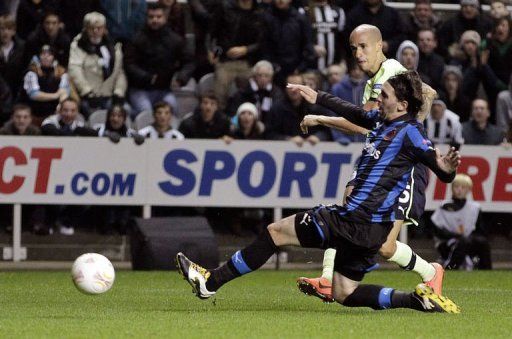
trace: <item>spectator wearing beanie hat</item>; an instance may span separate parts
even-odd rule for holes
[[[453,46],[451,49],[452,58],[450,62],[451,65],[455,65],[460,67],[463,75],[463,92],[471,98],[476,97],[479,85],[483,78],[481,71],[479,43],[481,42],[481,38],[477,31],[469,30],[471,31],[465,31],[460,37],[458,46]]]
[[[250,139],[252,140],[263,139],[263,134],[265,127],[261,121],[259,121],[259,115],[256,106],[252,103],[246,102],[239,106],[236,113],[237,121],[236,127],[234,131],[234,139]]]

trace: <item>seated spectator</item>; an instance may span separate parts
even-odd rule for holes
[[[10,16],[0,16],[0,76],[2,76],[9,86],[11,93],[14,98],[17,97],[21,84],[25,67],[23,59],[24,55],[24,42],[16,37],[16,23],[14,17]]]
[[[213,92],[206,92],[201,95],[199,107],[192,113],[192,115],[184,119],[179,126],[179,131],[183,134],[186,139],[223,139],[224,141],[229,143],[232,139],[231,134],[230,122],[226,116],[218,109],[218,102],[217,98]]]
[[[322,141],[327,141],[332,139],[328,128],[318,126],[309,129],[308,134],[303,134],[300,129],[300,123],[305,115],[310,114],[332,115],[330,112],[316,105],[311,105],[305,101],[299,92],[287,88],[285,99],[275,104],[270,111],[269,118],[265,123],[266,129],[266,138],[272,140],[290,140],[300,147],[306,142],[314,145]],[[304,85],[304,80],[302,75],[290,75],[286,79],[287,83]]]
[[[254,140],[263,139],[263,134],[265,130],[265,126],[259,119],[259,115],[256,107],[253,103],[247,102],[239,106],[236,113],[237,117],[237,125],[234,131],[234,138],[239,139]]]
[[[43,15],[42,22],[29,36],[25,45],[25,63],[27,66],[32,57],[38,53],[43,45],[47,45],[51,46],[55,53],[55,57],[59,64],[66,66],[68,65],[69,55],[69,50],[71,41],[69,36],[64,30],[58,14],[52,11],[48,11]]]
[[[313,38],[314,48],[317,59],[317,63],[310,66],[324,73],[329,66],[340,62],[343,56],[347,54],[344,48],[342,33],[345,27],[346,19],[345,11],[341,8],[333,4],[333,1],[323,0],[315,0],[310,2],[309,10],[306,14],[310,20],[313,31]]]
[[[118,105],[113,105],[107,112],[106,119],[105,123],[99,124],[92,126],[98,132],[98,136],[103,137],[111,137],[111,133],[116,133],[120,137],[131,137],[135,138],[137,143],[142,143],[144,139],[140,140],[136,140],[141,136],[133,129],[127,126],[127,112],[122,106]]]
[[[185,32],[186,34],[185,25],[185,12],[183,6],[176,0],[158,0],[160,4],[165,7],[165,13],[167,17],[167,22],[170,28],[176,33],[185,38]]]
[[[481,99],[475,99],[472,104],[471,120],[462,124],[462,134],[465,144],[482,145],[498,145],[502,143],[504,139],[504,134],[502,130],[495,125],[491,124],[489,121],[490,114],[488,105],[486,100]]]
[[[504,133],[507,133],[508,127],[512,121],[512,97],[511,93],[512,85],[512,74],[509,83],[509,89],[503,91],[499,93],[497,97],[496,110],[496,123],[499,128],[501,128]]]
[[[136,34],[144,25],[147,6],[147,0],[99,0],[101,11],[106,16],[108,31],[111,38],[116,42],[126,43],[126,42],[131,41]]]
[[[405,20],[405,31],[406,35],[409,40],[414,41],[418,38],[418,33],[422,30],[429,30],[433,32],[438,32],[442,24],[442,22],[438,16],[434,14],[432,7],[431,0],[415,0],[414,2],[415,4],[413,10]]]
[[[272,8],[264,13],[265,39],[264,57],[272,63],[277,71],[275,77],[275,82],[280,86],[284,86],[286,77],[291,74],[297,71],[302,72],[306,71],[311,65],[315,65],[317,60],[312,39],[311,25],[308,18],[298,12],[291,4],[290,0],[273,1]]]
[[[109,109],[114,103],[121,106],[124,102],[127,86],[127,81],[123,69],[123,58],[122,47],[120,43],[114,44],[107,33],[105,16],[97,12],[87,13],[84,18],[83,31],[73,39],[70,51],[69,74],[81,98],[82,112],[87,116],[97,109]]]
[[[19,24],[18,29],[18,36],[25,41],[28,37],[37,27],[42,21],[43,16],[45,12],[49,11],[53,11],[57,10],[58,5],[56,0],[20,0],[18,6],[16,15],[16,19]]]
[[[234,116],[239,106],[245,102],[250,102],[256,105],[260,119],[260,120],[264,121],[273,104],[284,97],[282,90],[277,86],[273,84],[274,69],[271,63],[265,60],[261,60],[254,65],[252,72],[252,77],[248,79],[248,84],[242,89],[235,93],[228,101],[227,109],[226,109],[228,116]]]
[[[342,99],[355,105],[360,106],[362,101],[364,90],[366,83],[367,77],[354,60],[350,60],[348,63],[348,74],[344,76],[342,80],[332,88],[331,93],[332,94]],[[366,139],[362,134],[348,134],[336,129],[331,129],[332,137],[334,141],[345,145],[351,142],[362,142]]]
[[[329,92],[331,92],[334,86],[340,82],[344,77],[347,71],[347,68],[345,62],[344,62],[340,64],[334,64],[329,66],[326,73],[327,85],[323,87]]]
[[[55,58],[53,49],[49,45],[44,45],[41,49],[39,54],[34,57],[24,78],[22,101],[26,101],[30,106],[34,113],[33,122],[36,126],[40,126],[41,122],[50,115],[54,114],[58,103],[66,99],[70,93],[70,86],[68,76],[64,67],[59,65]]]
[[[445,103],[448,109],[457,114],[460,118],[461,123],[469,119],[471,108],[471,102],[470,98],[463,90],[462,84],[463,80],[462,72],[458,66],[446,66],[443,72],[443,75],[441,79],[441,87],[439,91],[439,99]]]
[[[167,139],[171,139],[184,140],[184,135],[180,132],[174,129],[171,124],[172,116],[172,108],[168,103],[164,102],[157,102],[153,107],[153,114],[154,120],[153,124],[145,127],[138,131],[140,135],[146,138],[155,139],[162,138]]]
[[[467,269],[472,269],[476,258],[476,267],[479,269],[492,269],[490,250],[489,242],[483,233],[482,220],[480,204],[474,201],[467,200],[467,196],[472,189],[473,184],[471,179],[468,175],[462,174],[458,174],[452,183],[452,199],[446,202],[440,207],[436,209],[431,218],[434,225],[434,232],[436,239],[436,246],[443,260],[443,266],[447,268],[456,269],[464,267]]]
[[[433,30],[429,29],[421,29],[418,33],[417,42],[420,53],[418,67],[418,72],[426,75],[430,81],[429,85],[431,85],[434,89],[439,90],[441,86],[441,80],[445,65],[443,58],[438,54],[435,51],[437,47],[437,39]]]
[[[464,142],[462,135],[462,126],[458,115],[447,109],[445,103],[440,100],[434,100],[432,106],[430,115],[425,119],[424,123],[428,138],[436,144],[450,144],[458,149]]]
[[[130,85],[130,99],[135,115],[145,110],[151,110],[154,103],[165,100],[177,112],[177,104],[176,99],[170,87],[177,88],[185,85],[190,78],[194,69],[193,57],[187,52],[184,39],[172,31],[168,26],[163,6],[151,2],[148,6],[146,26],[136,35],[133,41],[126,46],[125,57],[125,69]]]
[[[490,13],[489,13],[492,19],[497,20],[502,18],[506,18],[510,19],[511,15],[506,6],[504,1],[492,1],[490,5]]]
[[[480,4],[479,0],[460,0],[461,7],[459,12],[454,16],[445,22],[437,33],[439,40],[440,52],[444,57],[448,57],[449,51],[453,44],[457,44],[465,31],[472,30],[477,32],[481,37],[485,37],[492,29],[492,22],[488,17],[480,13]]]
[[[13,107],[13,111],[11,120],[6,123],[0,130],[0,135],[18,135],[27,136],[40,135],[41,133],[40,129],[32,124],[32,115],[31,110],[29,106],[24,104],[18,104]]]
[[[263,40],[265,32],[262,23],[261,15],[257,8],[257,4],[255,0],[236,0],[232,1],[217,1],[215,5],[212,4],[213,10],[209,20],[209,32],[214,43],[209,49],[208,56],[209,60],[215,67],[215,93],[219,101],[219,108],[225,109],[228,96],[229,89],[234,79],[238,77],[249,78],[251,74],[251,67],[256,61],[260,60]]]
[[[43,135],[56,136],[96,136],[98,135],[96,130],[86,127],[79,115],[79,110],[78,103],[74,100],[70,98],[67,98],[59,104],[56,114],[50,116],[42,122],[41,130]]]

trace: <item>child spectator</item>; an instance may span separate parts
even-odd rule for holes
[[[444,267],[456,269],[464,267],[469,270],[473,268],[474,259],[476,259],[476,267],[479,269],[491,269],[492,267],[489,242],[483,233],[482,221],[480,205],[474,201],[467,200],[467,196],[472,189],[473,184],[471,178],[465,174],[458,174],[452,183],[452,199],[446,202],[433,213],[431,220],[435,226],[434,230],[436,238],[436,247],[441,255]]]

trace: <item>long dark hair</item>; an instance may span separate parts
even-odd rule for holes
[[[107,112],[105,124],[105,130],[108,131],[113,131],[118,133],[122,136],[126,137],[127,135],[128,129],[126,125],[127,113],[123,106],[119,105],[112,105],[112,106]],[[110,123],[110,118],[112,114],[115,110],[119,110],[124,118],[124,122],[121,128],[117,129],[117,130],[112,127]]]
[[[388,83],[393,87],[396,96],[399,101],[407,101],[408,105],[407,112],[412,115],[416,117],[420,110],[423,103],[422,98],[422,83],[421,79],[419,75],[416,71],[407,71],[394,76],[388,79]]]

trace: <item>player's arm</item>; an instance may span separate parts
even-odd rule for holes
[[[288,84],[287,87],[295,91],[298,91],[304,99],[310,103],[319,105],[332,111],[336,114],[360,126],[371,128],[374,123],[374,119],[369,119],[364,108],[360,106],[357,106],[338,97],[322,91],[316,91],[309,87],[304,85]]]
[[[365,135],[370,131],[363,127],[357,125],[353,123],[342,117],[337,117],[318,115],[306,115],[300,124],[301,129],[303,133],[308,133],[308,127],[311,127],[319,125],[325,126],[330,128],[334,128],[348,134],[360,134]]]
[[[414,156],[421,162],[431,169],[441,181],[448,183],[452,182],[456,174],[456,170],[460,164],[461,160],[459,152],[452,146],[446,155],[441,155],[438,149],[434,149],[430,140],[421,132],[415,126],[411,126],[407,133],[408,142],[410,142],[411,149]]]

